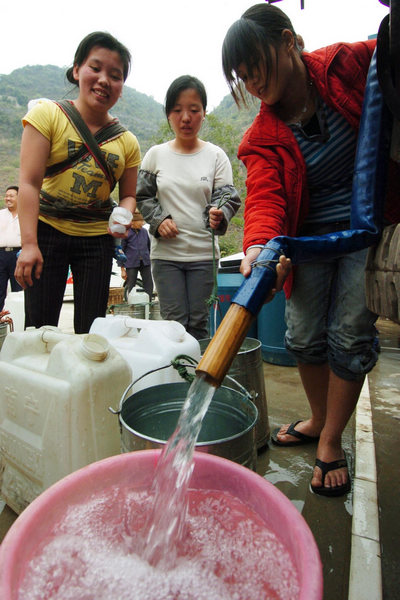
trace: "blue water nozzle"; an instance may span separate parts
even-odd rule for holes
[[[281,255],[286,253],[279,242],[274,239],[267,243],[260,253],[253,265],[252,271],[249,277],[245,279],[232,300],[233,303],[240,305],[247,309],[256,317],[270,291],[273,289],[276,279],[276,266]]]

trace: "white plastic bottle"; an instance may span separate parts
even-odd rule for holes
[[[123,234],[127,231],[127,227],[131,224],[132,220],[132,214],[129,210],[125,208],[120,206],[115,206],[109,218],[109,228],[112,233],[119,233]]]

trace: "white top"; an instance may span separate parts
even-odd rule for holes
[[[225,185],[233,185],[232,170],[228,157],[222,149],[207,141],[198,152],[191,154],[181,154],[172,150],[169,141],[151,148],[146,154],[140,168],[156,175],[157,187],[157,196],[163,210],[170,215],[178,227],[179,235],[172,239],[164,239],[160,237],[153,237],[151,245],[151,259],[173,260],[186,262],[212,260],[212,240],[211,231],[205,228],[204,214],[206,206],[210,204],[213,191]],[[216,256],[219,257],[219,245],[215,235]]]
[[[21,239],[18,215],[14,217],[9,209],[5,208],[0,210],[0,247],[21,247]]]

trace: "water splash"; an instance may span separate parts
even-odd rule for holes
[[[216,389],[198,375],[192,383],[181,411],[176,429],[168,441],[160,457],[155,473],[152,489],[154,504],[147,523],[147,533],[141,555],[146,560],[153,566],[157,565],[167,569],[175,566],[176,556],[176,549],[183,535],[187,512],[187,495],[190,478],[194,466],[193,457],[196,442],[198,438],[203,420]]]

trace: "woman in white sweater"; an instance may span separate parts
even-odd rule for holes
[[[153,236],[151,247],[152,272],[159,298],[162,319],[179,321],[195,339],[208,338],[208,310],[207,301],[213,289],[213,264],[212,229],[214,234],[215,257],[219,259],[219,248],[217,236],[225,234],[229,221],[240,207],[240,199],[233,185],[231,165],[227,156],[222,149],[198,137],[206,112],[207,98],[204,86],[197,78],[185,74],[173,81],[166,94],[165,109],[169,124],[175,135],[175,139],[151,148],[144,157],[138,178],[137,191],[138,208],[150,226],[150,232]]]

